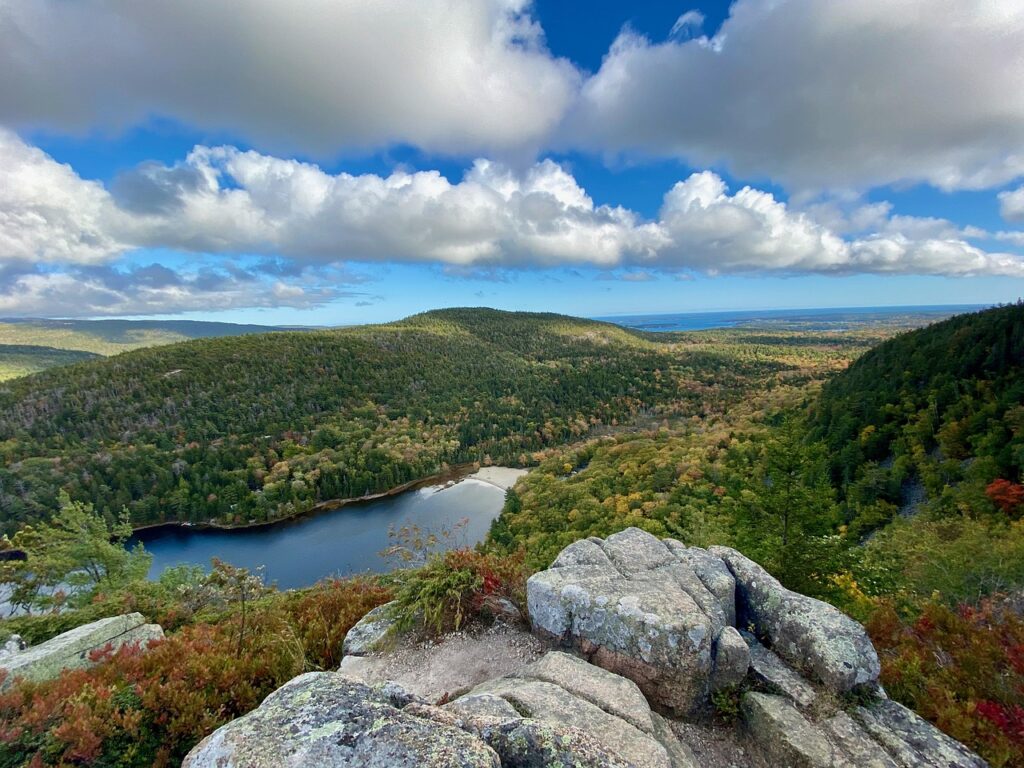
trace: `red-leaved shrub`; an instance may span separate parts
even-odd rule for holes
[[[1019,615],[996,602],[987,601],[977,608],[962,606],[956,610],[930,602],[914,622],[902,619],[890,604],[882,604],[870,618],[866,625],[882,661],[882,682],[889,694],[981,754],[995,767],[1024,768],[1024,622]]]

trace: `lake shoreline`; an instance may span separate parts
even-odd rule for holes
[[[421,488],[443,483],[443,487],[449,487],[469,478],[506,490],[512,487],[517,479],[527,473],[527,469],[499,466],[481,467],[474,462],[452,466],[448,470],[404,483],[382,492],[362,496],[328,500],[319,502],[309,509],[272,520],[234,524],[227,524],[209,521],[205,522],[170,521],[133,527],[132,534],[166,528],[206,531],[210,530],[225,531],[242,531],[294,522],[347,506],[383,499]]]

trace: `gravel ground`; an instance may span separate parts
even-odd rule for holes
[[[743,746],[734,729],[722,727],[696,724],[672,720],[672,729],[679,740],[689,746],[701,768],[767,768],[764,763],[754,756]],[[784,768],[779,765],[774,768]]]

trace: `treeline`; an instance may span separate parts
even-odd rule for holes
[[[612,325],[558,316],[475,310],[447,310],[422,314],[397,323],[324,332],[281,333],[201,340],[138,351],[6,383],[0,393],[0,516],[4,532],[53,513],[60,490],[111,517],[127,507],[134,525],[171,521],[216,521],[229,524],[271,520],[301,512],[324,500],[378,492],[443,470],[449,464],[479,461],[527,463],[531,451],[581,438],[595,428],[677,412],[698,414],[791,367],[763,353],[740,358],[710,347],[681,345],[677,337],[637,334]]]

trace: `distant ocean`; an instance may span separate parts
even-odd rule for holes
[[[737,327],[771,327],[810,331],[823,330],[837,330],[896,322],[910,326],[928,324],[956,314],[984,309],[986,305],[946,305],[936,306],[874,307],[773,310],[754,310],[606,316],[593,318],[640,330],[656,332],[689,331]]]

